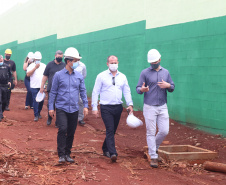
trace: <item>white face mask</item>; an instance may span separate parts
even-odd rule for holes
[[[118,64],[109,64],[109,69],[114,72],[115,70],[116,72],[118,68]]]

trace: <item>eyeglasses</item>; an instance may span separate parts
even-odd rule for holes
[[[112,84],[115,85],[115,77],[112,77]]]

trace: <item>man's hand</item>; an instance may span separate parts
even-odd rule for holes
[[[99,111],[97,110],[91,112],[93,113],[91,114],[95,115],[96,118],[100,117],[99,116]]]
[[[35,68],[38,69],[40,65],[40,63],[39,63],[35,65]]]
[[[140,90],[142,92],[148,92],[149,90],[149,86],[145,87],[145,82],[143,82],[143,84]]]
[[[15,87],[17,84],[17,80],[14,80]]]
[[[41,87],[40,89],[40,93],[43,93],[44,91],[44,87]]]
[[[131,114],[133,113],[133,105],[132,107],[131,105],[127,107],[127,113],[128,111],[130,115]]]
[[[166,82],[162,79],[162,82],[157,82],[157,84],[160,88],[165,89],[166,88],[170,88],[171,85],[170,84]]]
[[[9,88],[11,88],[11,82],[8,82]]]
[[[84,108],[83,110],[83,114],[85,118],[88,114],[88,108]]]
[[[49,114],[53,119],[54,115],[54,110],[49,110]]]

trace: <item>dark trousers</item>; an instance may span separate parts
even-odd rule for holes
[[[34,110],[34,114],[35,118],[37,116],[39,116],[43,106],[44,100],[40,102],[38,102],[36,101],[36,97],[40,89],[41,88],[31,88],[33,103]]]
[[[13,79],[10,80],[11,84],[11,86],[12,87],[8,88],[7,93],[7,99],[6,106],[8,107],[10,102],[11,92],[12,88],[13,90],[15,86],[13,82]]]
[[[26,85],[27,92],[26,97],[25,106],[28,106],[33,107],[33,103],[32,94],[30,86],[30,82],[26,77],[24,80],[25,87]]]
[[[7,96],[8,87],[7,86],[5,87],[0,87],[0,119],[2,119],[3,115],[3,113],[7,104],[7,99],[8,101]]]
[[[119,105],[100,105],[101,115],[101,116],[106,128],[106,137],[103,144],[102,148],[103,152],[107,152],[108,151],[111,155],[116,154],[117,156],[117,152],[115,146],[115,140],[114,136],[118,126],[123,108],[121,104]]]
[[[73,142],[74,138],[75,131],[77,126],[78,115],[78,111],[77,111],[73,113],[68,113],[60,109],[56,109],[56,119],[58,128],[57,139],[57,147],[58,155],[59,157],[67,155],[70,155]]]

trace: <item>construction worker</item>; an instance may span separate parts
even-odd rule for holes
[[[8,111],[10,111],[9,106],[11,94],[11,90],[14,89],[15,85],[17,85],[17,80],[16,65],[14,61],[12,60],[10,60],[10,58],[12,54],[12,50],[10,49],[6,49],[5,52],[5,56],[4,63],[9,67],[12,74],[11,77],[10,81],[11,83],[11,87],[8,88],[7,97],[7,102],[5,110]],[[14,83],[13,80],[13,76],[14,78]]]
[[[158,149],[164,139],[169,131],[169,117],[167,105],[167,92],[173,92],[175,87],[174,83],[172,80],[168,70],[160,66],[161,56],[157,49],[151,49],[148,53],[147,57],[148,59],[148,63],[150,63],[150,67],[147,68],[142,71],[137,85],[136,90],[138,94],[144,94],[144,99],[143,114],[145,119],[146,127],[146,135],[148,147],[148,152],[151,158],[150,166],[154,168],[158,168],[158,163],[160,159],[158,155]],[[156,135],[156,125],[157,123],[158,131]]]
[[[38,51],[36,51],[34,55],[34,62],[29,65],[27,69],[27,76],[30,77],[30,86],[32,94],[34,111],[34,121],[38,122],[37,121],[42,118],[40,114],[43,106],[44,100],[44,98],[41,102],[37,102],[36,99],[36,97],[41,87],[41,83],[44,71],[46,67],[46,65],[45,64],[41,62],[42,56],[40,52]]]
[[[51,89],[53,76],[54,76],[56,72],[61,70],[65,67],[65,63],[63,61],[62,63],[63,56],[63,52],[61,50],[57,50],[55,54],[55,58],[54,60],[49,62],[46,67],[44,72],[43,75],[40,91],[42,94],[44,91],[44,86],[47,80],[48,80],[47,90],[48,96],[48,100],[49,102],[49,94]],[[48,113],[47,125],[50,125],[52,120],[52,118]],[[47,105],[47,107],[49,107],[48,105],[49,103]],[[56,127],[58,126],[56,125],[55,125]]]
[[[83,110],[84,109],[82,100],[80,96],[79,97],[79,111],[78,118],[78,122],[80,126],[84,126],[85,124],[84,120],[82,119],[84,119]],[[83,62],[79,61],[78,60],[79,64],[78,67],[74,70],[78,71],[81,75],[82,73],[84,80],[86,77],[87,73],[86,66]],[[79,56],[81,57],[80,53]]]
[[[3,57],[4,56],[0,55],[0,121],[1,121],[3,117],[3,113],[5,109],[7,102],[8,98],[7,100],[7,95],[8,87],[12,86],[11,85],[11,74],[10,69],[3,61]]]
[[[52,85],[50,93],[49,102],[49,114],[53,119],[54,113],[54,103],[56,108],[56,120],[58,128],[57,141],[57,147],[59,159],[59,163],[68,162],[74,162],[74,160],[70,157],[71,151],[72,146],[74,138],[74,134],[77,126],[79,106],[78,105],[79,97],[79,93],[81,97],[84,105],[84,109],[83,112],[85,117],[88,113],[88,101],[83,76],[75,70],[78,66],[78,62],[81,58],[76,48],[71,47],[65,50],[64,56],[64,60],[66,64],[65,68],[60,71],[56,72],[53,78]]]

